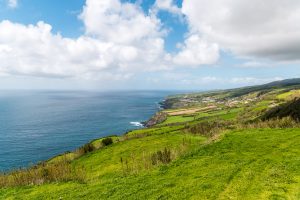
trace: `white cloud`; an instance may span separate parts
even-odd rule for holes
[[[255,85],[267,83],[275,81],[279,81],[284,79],[281,77],[262,78],[250,77],[235,77],[230,79],[229,78],[229,83],[238,84],[247,85],[252,84],[250,85]]]
[[[0,22],[0,73],[14,75],[45,77],[87,79],[109,79],[113,80],[128,79],[136,73],[148,71],[165,70],[169,70],[179,65],[182,66],[190,65],[197,66],[203,64],[210,64],[216,61],[218,57],[218,48],[215,44],[211,45],[207,43],[197,36],[193,35],[187,38],[180,52],[175,55],[168,54],[164,49],[164,44],[165,30],[163,30],[161,22],[153,13],[145,14],[138,4],[128,3],[123,3],[119,0],[108,0],[104,1],[94,0],[87,0],[82,12],[79,17],[83,21],[84,25],[85,33],[79,37],[74,39],[64,37],[57,33],[53,33],[51,25],[41,21],[34,25],[26,25],[5,21]]]
[[[0,58],[1,62],[0,71],[11,74],[20,75],[45,76],[50,77],[71,77],[83,74],[90,70],[99,70],[107,68],[109,64],[113,64],[113,60],[108,56],[105,56],[106,52],[113,51],[119,58],[122,53],[122,48],[118,49],[120,51],[114,51],[109,44],[106,44],[88,37],[81,37],[75,40],[64,38],[58,34],[52,34],[50,25],[40,22],[36,25],[31,25],[25,26],[20,24],[12,23],[8,21],[2,21],[0,24],[0,42],[1,46],[0,51]]]
[[[183,43],[177,44],[180,51],[176,54],[169,58],[171,59],[173,65],[177,66],[194,67],[198,67],[205,64],[212,64],[216,63],[219,58],[219,48],[217,44],[212,42],[209,42],[204,39],[197,33],[193,33],[188,35]],[[175,4],[173,0],[156,0],[153,6],[153,10],[155,14],[160,10],[164,10],[179,16],[182,22],[184,21],[183,18],[181,9]]]
[[[193,88],[200,88],[203,86],[206,88],[214,89],[218,89],[227,88],[235,86],[240,86],[257,85],[271,82],[276,81],[282,80],[285,78],[279,77],[260,77],[262,78],[247,76],[229,77],[227,78],[218,76],[218,77],[210,75],[206,76],[197,76],[193,74],[189,73],[184,73],[173,72],[169,73],[166,73],[162,74],[162,76],[164,80],[168,80],[172,85],[187,86]]]
[[[219,57],[219,49],[217,44],[212,44],[208,43],[197,35],[191,35],[185,40],[184,44],[180,45],[181,46],[181,50],[174,58],[174,63],[178,65],[185,66],[198,66],[204,64],[212,64],[218,61]]]
[[[158,38],[162,35],[161,28],[160,20],[153,15],[145,15],[144,13],[138,5],[130,3],[122,3],[118,0],[109,0],[103,1],[91,0],[87,0],[82,13],[80,16],[84,23],[86,28],[86,33],[89,35],[95,36],[100,39],[116,43],[125,44],[139,43],[142,40],[150,39],[149,40]]]
[[[154,6],[153,5],[155,13],[158,10],[164,10],[169,12],[180,16],[182,13],[181,14],[181,9],[176,5],[174,4],[173,0],[156,0]]]
[[[251,68],[255,68],[270,67],[275,67],[279,65],[277,63],[269,62],[262,62],[254,60],[251,61],[248,61],[239,65],[237,65],[238,67]]]
[[[52,34],[52,26],[41,21],[34,25],[26,25],[5,21],[0,22],[0,73],[5,74],[20,75],[39,76],[63,78],[63,77],[86,78],[98,78],[108,77],[115,74],[118,79],[123,78],[128,78],[127,74],[137,70],[157,70],[166,68],[163,62],[159,62],[165,58],[163,34],[160,30],[160,21],[154,16],[147,16],[134,4],[122,4],[117,0],[103,1],[91,0],[87,0],[86,5],[83,12],[80,16],[85,25],[86,34],[74,39],[67,38],[63,37],[59,34]]]
[[[146,40],[140,40],[141,44],[148,45],[144,47],[131,44],[125,45],[102,40],[84,35],[76,39],[65,38],[58,34],[51,34],[52,27],[44,22],[40,22],[35,25],[25,25],[13,23],[9,21],[2,21],[0,24],[0,57],[1,63],[0,68],[0,72],[17,75],[45,76],[48,77],[90,77],[90,74],[99,74],[99,72],[108,71],[111,73],[122,73],[139,70],[158,70],[165,67],[158,62],[164,57],[163,45],[163,40],[159,38],[152,38],[150,41]]]
[[[7,3],[8,7],[12,8],[16,8],[18,5],[18,0],[7,0]]]
[[[214,42],[220,45],[221,49],[233,51],[236,55],[250,57],[257,57],[283,61],[290,60],[300,60],[300,1],[296,0],[263,0],[265,1],[257,0],[183,0],[182,12],[187,18],[192,32],[201,34],[202,38],[210,42]]]

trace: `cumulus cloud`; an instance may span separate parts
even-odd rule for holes
[[[264,58],[280,61],[293,60],[300,60],[300,1],[296,0],[263,0],[253,0],[251,1],[245,0],[183,0],[182,12],[187,18],[191,31],[200,34],[205,40],[219,44],[222,49],[231,51],[237,55],[242,56]]]
[[[219,49],[218,45],[213,43],[211,44],[204,40],[200,37],[197,35],[191,35],[185,40],[184,44],[179,45],[181,49],[181,50],[174,58],[174,63],[178,65],[185,66],[183,65],[192,66],[198,66],[204,64],[212,64],[216,62],[219,58]]]
[[[160,26],[160,21],[154,16],[147,16],[143,12],[137,5],[126,3],[122,4],[119,0],[99,1],[95,0],[87,0],[86,5],[80,17],[84,21],[86,33],[76,39],[66,38],[58,34],[53,34],[51,25],[41,21],[34,25],[26,25],[5,21],[0,22],[0,73],[5,74],[23,75],[53,77],[62,78],[67,77],[94,78],[111,77],[114,73],[118,79],[123,78],[128,78],[131,71],[140,70],[155,70],[165,68],[164,62],[158,62],[164,59],[165,55],[164,48],[164,42]]]
[[[153,6],[155,11],[160,10],[164,10],[177,15],[181,15],[182,13],[181,14],[181,9],[176,5],[175,4],[173,1],[174,0],[156,0],[154,6]]]
[[[80,16],[84,23],[86,28],[86,33],[89,35],[93,35],[103,40],[123,44],[130,44],[139,42],[146,39],[155,39],[161,36],[161,27],[160,20],[153,15],[145,15],[144,13],[138,5],[130,3],[122,3],[118,0],[109,0],[103,1],[91,0],[87,0],[82,13]]]
[[[16,8],[18,5],[18,0],[7,0],[7,5],[11,8]]]
[[[34,25],[25,25],[5,20],[0,22],[0,58],[1,62],[0,69],[0,74],[22,75],[44,77],[66,78],[103,79],[108,76],[111,80],[127,79],[133,76],[135,72],[162,70],[168,70],[178,65],[182,66],[189,65],[197,65],[213,63],[217,58],[217,52],[218,50],[216,45],[209,45],[196,36],[190,36],[182,46],[181,50],[178,54],[172,55],[166,52],[164,48],[164,39],[166,32],[163,30],[161,22],[153,13],[145,14],[138,4],[122,2],[119,0],[109,0],[105,1],[93,0],[87,0],[80,17],[84,24],[85,33],[77,38],[68,38],[64,37],[58,33],[53,33],[51,25],[41,21]],[[160,3],[160,6],[165,5]]]
[[[50,25],[43,22],[38,22],[37,25],[25,25],[13,23],[9,21],[2,21],[0,24],[0,59],[1,61],[0,72],[18,75],[47,76],[45,77],[75,77],[93,71],[97,71],[107,69],[109,65],[116,65],[118,61],[128,60],[128,47],[120,47],[118,48],[108,43],[104,43],[98,40],[84,36],[74,40],[73,39],[65,38],[58,34],[52,34],[51,31],[52,27]],[[111,54],[116,56],[116,58],[112,58]]]

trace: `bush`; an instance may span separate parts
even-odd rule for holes
[[[107,146],[113,143],[113,142],[112,138],[109,137],[102,140],[102,142],[103,146]]]
[[[95,146],[93,144],[89,143],[87,144],[86,144],[83,146],[77,149],[76,152],[77,153],[79,157],[85,154],[93,151],[96,150]]]
[[[95,147],[90,143],[86,144],[83,146],[84,153],[86,153],[91,152],[95,150]]]

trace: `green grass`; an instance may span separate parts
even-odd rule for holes
[[[214,111],[206,112],[202,112],[197,114],[195,118],[197,121],[206,120],[212,119],[217,117],[218,118],[222,119],[227,120],[235,119],[239,113],[244,109],[242,108],[235,108],[231,109],[215,110]]]
[[[208,145],[200,146],[206,140],[201,137],[191,136],[180,133],[157,135],[126,141],[89,154],[73,162],[74,167],[84,165],[87,171],[87,184],[81,184],[72,182],[4,189],[0,189],[0,196],[4,199],[122,199],[300,199],[300,129],[260,129],[256,130],[233,131],[226,134],[217,142]],[[143,151],[152,152],[167,146],[173,148],[178,146],[182,141],[183,137],[190,137],[193,142],[193,151],[168,165],[141,172],[137,174],[123,176],[119,162],[120,156],[126,158],[135,153],[138,161]]]
[[[54,157],[49,160],[48,159],[48,163],[54,163],[66,160],[72,160],[76,159],[79,155],[78,156],[78,152],[74,151],[72,152],[67,152],[65,153]],[[92,145],[97,149],[101,148],[103,146],[102,141],[105,138],[101,138],[91,141],[90,144]],[[121,139],[121,137],[115,136],[110,136],[111,139],[112,137],[113,142],[116,142]]]
[[[300,90],[290,90],[292,91],[287,92],[277,95],[277,98],[281,100],[289,100],[289,98],[291,98],[293,96],[298,96],[298,98],[300,94]]]
[[[272,103],[274,101],[268,100],[264,100],[260,101],[252,105],[250,105],[250,109],[253,113],[252,114],[254,117],[256,112],[257,113],[267,110]]]
[[[161,124],[165,124],[166,126],[166,124],[179,123],[193,121],[194,119],[194,117],[192,116],[186,116],[181,115],[177,116],[168,116],[166,121],[165,121]]]
[[[174,126],[175,125],[171,126],[165,126],[153,128],[149,128],[137,130],[131,131],[125,135],[128,136],[129,138],[144,137],[142,136],[157,135],[166,134],[180,130],[184,127],[184,125],[180,125]]]
[[[287,92],[277,95],[278,100],[279,99],[283,99],[284,100],[288,98],[289,96],[293,94],[293,93],[294,92],[291,91]]]

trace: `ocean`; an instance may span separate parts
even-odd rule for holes
[[[84,144],[94,139],[111,135],[119,135],[133,129],[140,128],[140,122],[145,121],[150,118],[153,114],[159,110],[159,102],[163,100],[167,95],[174,94],[174,92],[160,91],[134,91],[98,92],[76,91],[0,91],[0,171],[5,171],[22,167],[26,167],[47,159],[67,151],[71,151]]]

